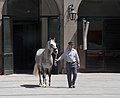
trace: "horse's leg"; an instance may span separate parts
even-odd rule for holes
[[[38,67],[38,71],[39,79],[39,85],[41,88],[42,83],[41,78],[41,69],[42,68]]]
[[[45,85],[47,85],[47,81],[46,77],[47,69],[45,69]]]
[[[46,81],[46,69],[43,68],[43,85],[45,88],[47,84]]]
[[[48,70],[49,82],[49,86],[51,86],[51,69]]]

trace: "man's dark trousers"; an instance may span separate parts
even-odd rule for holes
[[[66,62],[66,68],[67,74],[68,86],[71,87],[73,85],[75,85],[75,83],[77,76],[77,63],[75,62],[70,63],[72,62]],[[73,77],[72,75],[73,73]]]

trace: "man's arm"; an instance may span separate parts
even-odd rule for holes
[[[77,50],[76,51],[76,59],[78,68],[80,68],[80,60]]]
[[[59,61],[65,58],[66,54],[67,51],[65,51],[60,57],[59,56],[57,60],[56,58],[56,61]]]

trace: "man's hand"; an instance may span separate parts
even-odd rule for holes
[[[80,64],[78,62],[77,66],[79,70],[80,67]]]
[[[56,62],[58,62],[58,59],[55,59]]]

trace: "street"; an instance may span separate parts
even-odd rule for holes
[[[66,74],[52,75],[52,83],[51,87],[47,86],[46,88],[39,87],[38,84],[38,77],[31,74],[19,74],[5,75],[1,75],[0,78],[0,98],[51,98],[49,97],[54,98],[120,98],[120,74],[118,73],[78,73],[78,76],[76,84],[76,88],[68,88],[67,85]]]

